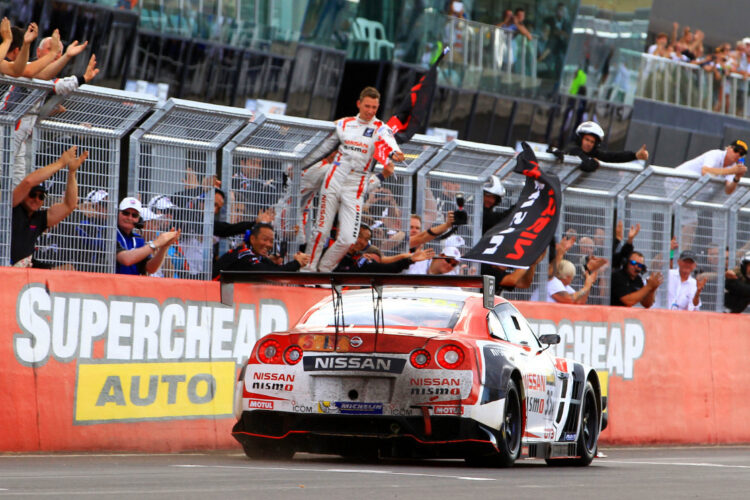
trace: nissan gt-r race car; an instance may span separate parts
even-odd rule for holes
[[[463,458],[472,465],[511,466],[521,457],[542,458],[552,465],[589,465],[596,455],[604,408],[598,377],[594,369],[572,360],[553,357],[548,347],[561,341],[558,335],[535,336],[524,317],[510,302],[495,296],[492,277],[434,277],[393,275],[371,276],[343,274],[335,276],[298,273],[273,273],[291,275],[286,283],[330,283],[333,297],[311,307],[291,331],[266,335],[257,341],[237,380],[234,408],[237,420],[232,432],[250,458],[290,457],[297,451],[358,457],[422,457]],[[341,284],[366,285],[366,289],[341,291]],[[454,287],[479,287],[484,285],[484,295]],[[244,281],[240,273],[234,273],[233,281]]]

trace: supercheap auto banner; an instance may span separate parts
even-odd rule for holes
[[[0,267],[0,304],[5,312],[0,319],[0,381],[0,429],[0,450],[8,452],[49,451],[105,451],[136,450],[157,452],[238,448],[231,435],[233,394],[237,372],[258,337],[270,332],[290,329],[309,307],[331,294],[329,290],[265,285],[234,284],[232,307],[221,303],[219,283]],[[746,316],[636,309],[515,302],[538,334],[557,333],[563,341],[552,348],[556,355],[575,359],[597,368],[609,399],[609,426],[601,441],[614,444],[670,443],[750,443],[750,427],[745,424],[750,405],[742,390],[750,385],[750,370],[745,369],[750,346]]]
[[[517,156],[514,171],[527,176],[527,180],[518,200],[511,211],[495,226],[488,231],[482,238],[462,259],[469,261],[516,268],[528,268],[539,258],[553,239],[560,216],[561,189],[559,179],[552,173],[541,170],[532,149],[523,141],[523,151]]]

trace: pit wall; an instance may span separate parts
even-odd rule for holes
[[[309,306],[330,294],[329,290],[241,284],[234,285],[234,307],[221,305],[219,283],[66,272],[0,268],[0,306],[5,313],[0,319],[0,379],[3,385],[0,398],[0,452],[59,451],[136,451],[169,452],[234,448],[238,446],[231,436],[233,387],[239,363],[244,360],[255,340],[264,334],[291,327]],[[740,396],[750,384],[750,371],[746,367],[750,346],[750,327],[745,316],[519,302],[515,303],[539,333],[559,333],[563,341],[553,348],[558,354],[592,364],[606,383],[609,400],[609,428],[601,435],[603,444],[719,443],[750,443],[750,428],[743,417],[749,412],[747,399]]]

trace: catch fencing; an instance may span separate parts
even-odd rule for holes
[[[226,222],[233,225],[236,244],[261,211],[271,209],[278,254],[286,248],[287,260],[304,244],[315,216],[315,201],[306,206],[301,180],[304,168],[321,152],[314,150],[334,128],[330,122],[274,115],[253,114],[245,110],[174,99],[157,108],[155,99],[121,91],[85,86],[67,98],[48,101],[35,127],[31,154],[36,168],[51,162],[71,144],[91,153],[79,172],[79,207],[68,219],[41,239],[35,257],[53,267],[114,273],[118,200],[127,193],[143,202],[143,235],[147,241],[174,227],[182,232],[178,243],[169,249],[161,276],[210,280],[215,249],[214,216],[224,223],[221,236],[228,236]],[[558,174],[563,190],[562,216],[556,237],[576,236],[576,243],[566,256],[578,269],[574,289],[582,285],[585,260],[594,256],[607,259],[587,303],[608,305],[616,222],[624,221],[623,240],[631,226],[641,225],[633,246],[644,254],[648,268],[667,276],[681,250],[691,250],[699,254],[698,271],[707,281],[702,310],[722,311],[724,270],[735,267],[741,255],[750,248],[750,180],[743,179],[731,195],[725,193],[725,180],[677,173],[672,169],[635,163],[620,165],[604,164],[592,174],[580,171],[578,158],[566,157],[562,163],[548,153],[537,153],[540,166]],[[432,137],[418,135],[402,147],[407,160],[396,165],[395,174],[366,196],[362,220],[373,228],[372,242],[389,255],[407,250],[410,213],[420,214],[424,230],[444,221],[447,214],[458,209],[458,194],[463,195],[466,223],[456,227],[453,236],[427,244],[439,253],[447,245],[456,246],[464,255],[482,236],[483,186],[494,173],[502,179],[507,191],[499,209],[512,206],[526,179],[513,171],[513,149],[458,140],[446,143]],[[2,218],[0,222],[0,256],[8,264],[11,203],[10,180],[13,157],[12,137],[15,121],[47,96],[51,85],[2,79],[5,90],[12,84],[26,89],[13,106],[0,116],[2,127]],[[537,267],[533,287],[504,293],[515,300],[545,299],[548,265],[546,258]],[[50,181],[53,202],[63,194],[67,173],[63,170]],[[657,290],[657,307],[669,308],[666,283]],[[458,272],[477,273],[477,265],[463,265]],[[232,243],[222,238],[224,252]],[[224,195],[216,197],[218,185]]]

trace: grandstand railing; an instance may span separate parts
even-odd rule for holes
[[[122,91],[86,86],[61,101],[53,100],[41,107],[42,118],[36,122],[31,154],[36,168],[50,162],[71,144],[90,151],[91,156],[79,171],[79,207],[60,227],[60,239],[54,230],[40,240],[37,253],[54,266],[113,273],[115,254],[114,235],[119,197],[120,172],[127,172],[127,194],[138,197],[144,205],[144,235],[148,240],[173,226],[183,229],[179,244],[169,256],[161,275],[194,279],[210,279],[213,249],[215,175],[219,174],[227,197],[222,220],[233,222],[253,220],[261,208],[275,208],[276,241],[285,242],[290,256],[305,240],[304,209],[300,205],[299,179],[316,146],[333,130],[330,122],[274,115],[253,114],[242,109],[171,99],[159,108],[153,98]],[[644,254],[649,268],[667,274],[678,253],[689,248],[699,255],[699,272],[709,279],[704,295],[703,310],[722,311],[724,269],[735,267],[741,254],[750,249],[750,179],[743,179],[731,196],[724,192],[725,180],[679,173],[673,169],[636,163],[620,165],[603,164],[593,174],[580,171],[578,158],[566,157],[562,163],[548,153],[537,153],[539,164],[559,176],[563,190],[562,217],[556,236],[577,235],[578,241],[568,255],[582,280],[581,264],[589,254],[612,259],[614,229],[618,220],[624,220],[626,236],[630,225],[642,225],[633,245]],[[458,140],[446,143],[431,137],[417,135],[402,148],[407,158],[377,192],[369,193],[364,218],[374,229],[372,242],[388,252],[398,252],[407,248],[409,214],[415,212],[423,216],[423,228],[442,222],[446,213],[457,209],[456,194],[463,193],[469,223],[458,228],[452,239],[430,243],[439,252],[444,244],[456,245],[463,254],[481,238],[483,203],[482,186],[493,173],[501,176],[507,191],[500,208],[512,206],[526,179],[512,172],[513,149]],[[1,251],[6,265],[10,238],[12,134],[15,121],[43,101],[51,85],[4,78],[0,84],[24,89],[15,106],[0,114],[3,138]],[[540,263],[533,288],[506,293],[513,300],[546,296],[547,261]],[[588,303],[608,304],[611,268],[602,272]],[[86,220],[99,233],[96,249],[75,233]],[[65,186],[65,171],[51,182],[53,195]],[[93,211],[96,192],[107,194],[101,213]],[[667,307],[666,283],[657,292],[657,307]],[[261,182],[256,182],[249,171],[260,164]],[[475,265],[462,266],[462,273],[478,272]],[[61,103],[64,113],[50,113]],[[91,257],[108,264],[92,265]],[[307,212],[308,221],[314,220],[314,213]]]

